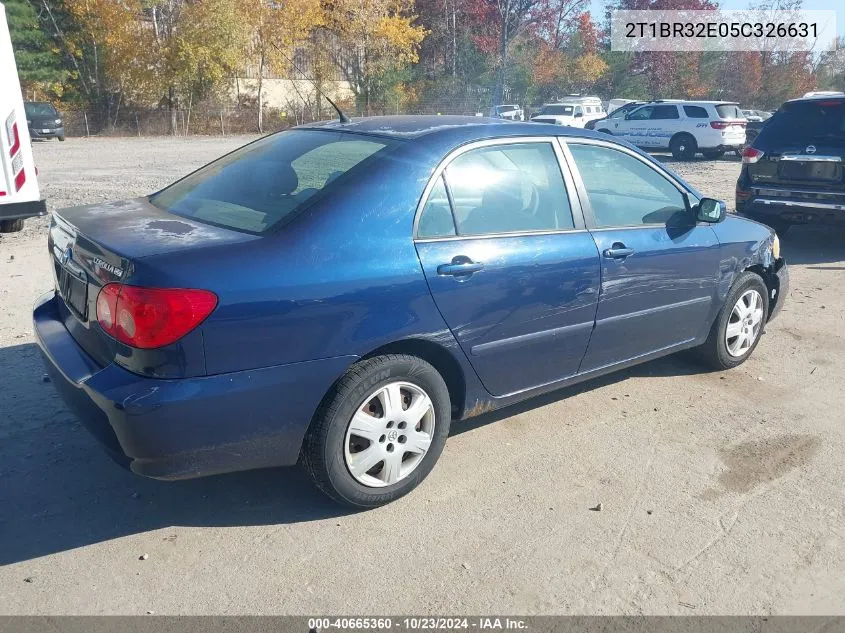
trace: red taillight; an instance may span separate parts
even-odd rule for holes
[[[723,121],[711,121],[710,126],[715,129],[721,130],[726,128],[729,127],[730,123]]]
[[[762,156],[763,156],[764,152],[751,146],[746,146],[742,154],[742,164],[752,164],[758,162]]]
[[[98,322],[105,332],[119,341],[134,348],[147,349],[158,348],[175,342],[197,327],[217,306],[217,296],[210,291],[194,289],[173,289],[149,288],[111,283],[101,289],[96,305]]]

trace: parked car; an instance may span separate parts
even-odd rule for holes
[[[804,98],[786,102],[774,116],[764,123],[759,134],[743,152],[742,167],[736,186],[736,208],[738,212],[767,224],[782,234],[792,225],[809,223],[818,224],[845,225],[845,95]]]
[[[589,121],[585,125],[585,129],[594,129],[601,128],[602,126],[606,127],[604,122],[624,119],[625,115],[647,102],[639,101],[631,101],[614,109],[606,117]]]
[[[41,198],[28,130],[25,124],[26,119],[12,44],[8,27],[4,5],[0,2],[0,118],[2,122],[0,134],[0,233],[9,233],[21,231],[27,218],[46,215],[47,211],[45,200]]]
[[[244,469],[303,463],[319,488],[341,502],[361,507],[378,506],[408,493],[428,475],[441,454],[451,423],[647,360],[694,347],[708,365],[726,370],[747,360],[787,293],[788,276],[775,234],[763,225],[725,214],[725,203],[705,197],[659,162],[626,143],[586,131],[472,117],[373,117],[310,125],[264,137],[216,161],[150,197],[65,209],[53,214],[47,247],[57,283],[34,307],[34,330],[53,383],[68,405],[112,455],[138,474],[161,479],[179,479]]]
[[[65,131],[62,117],[58,110],[51,104],[47,102],[24,102],[25,109],[30,136],[34,139],[45,139],[56,138],[60,141],[65,141]]]
[[[499,105],[491,107],[490,116],[493,118],[497,118],[509,120],[520,121],[524,120],[524,114],[522,108],[518,105]]]
[[[749,122],[762,122],[762,117],[754,110],[744,109],[746,110],[741,110],[743,117]]]
[[[575,97],[566,98],[557,103],[545,104],[539,113],[531,118],[531,122],[548,123],[573,127],[584,127],[588,121],[605,117],[601,100],[596,97]]]
[[[731,102],[707,101],[660,100],[640,106],[621,118],[606,121],[607,125],[597,125],[596,129],[619,137],[641,148],[671,151],[673,157],[679,160],[691,160],[698,152],[708,159],[717,159],[727,151],[741,152],[745,144],[745,131],[747,122],[736,104]]]
[[[766,122],[767,121],[749,121],[746,126],[746,146],[753,144]]]

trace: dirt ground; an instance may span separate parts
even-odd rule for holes
[[[683,358],[669,357],[455,426],[442,458],[429,479],[409,497],[375,511],[351,513],[322,498],[298,468],[283,469],[172,483],[143,480],[115,466],[68,411],[47,382],[32,334],[29,309],[38,295],[51,287],[44,220],[28,221],[24,232],[0,237],[0,612],[8,614],[324,614],[328,613],[533,614],[845,614],[845,526],[845,232],[798,228],[783,241],[793,286],[782,315],[770,325],[753,358],[733,372],[708,373]],[[244,138],[75,140],[34,145],[43,191],[53,207],[145,194],[248,140]],[[705,193],[732,201],[739,161],[732,158],[672,165]]]

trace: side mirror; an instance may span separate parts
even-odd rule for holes
[[[702,198],[695,209],[696,219],[698,221],[709,223],[718,223],[724,220],[726,213],[726,203],[722,201],[709,198]]]

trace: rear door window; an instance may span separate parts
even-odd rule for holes
[[[686,117],[693,118],[708,119],[709,117],[707,111],[704,107],[698,106],[690,106],[683,106]]]
[[[312,199],[330,192],[341,179],[353,178],[355,173],[372,164],[399,142],[383,138],[316,130],[294,130],[270,136],[250,144],[204,167],[151,197],[150,201],[158,207],[175,214],[226,228],[256,233],[262,233],[292,217]]]
[[[475,149],[460,155],[447,166],[445,176],[452,198],[454,215],[459,235],[473,235],[568,229],[574,228],[572,212],[557,157],[550,142],[506,144]]]

